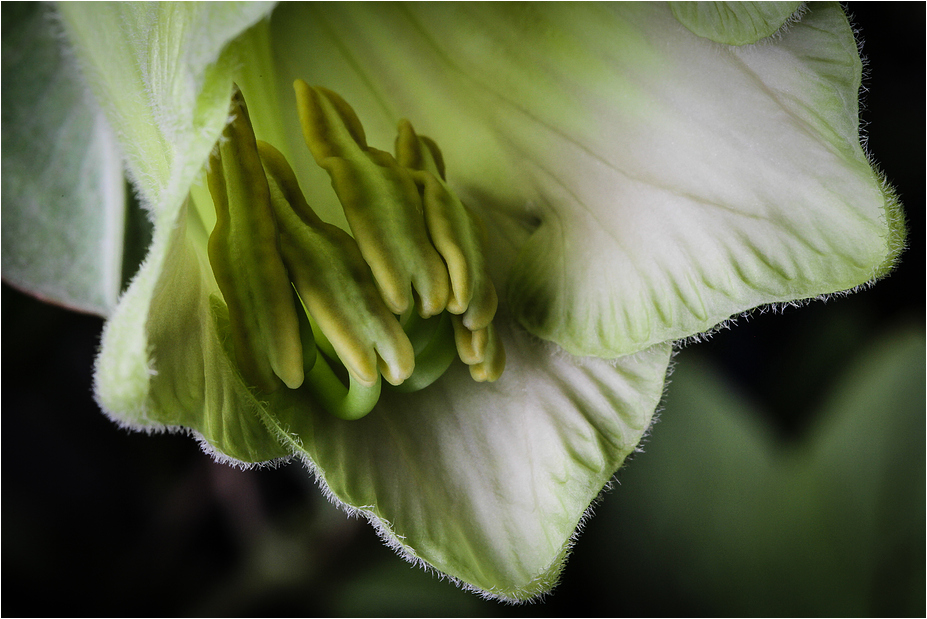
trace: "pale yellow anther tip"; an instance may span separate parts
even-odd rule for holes
[[[434,140],[427,137],[418,135],[411,124],[407,119],[400,119],[398,126],[398,132],[395,144],[396,158],[399,164],[411,170],[430,172],[445,180],[445,166],[443,155]]]
[[[465,327],[473,331],[478,331],[484,329],[492,323],[498,308],[498,298],[495,288],[486,274],[482,286],[475,293],[468,306],[466,311],[462,316],[462,322]]]
[[[345,141],[353,142],[355,146],[363,149],[367,148],[366,136],[362,125],[353,108],[337,93],[319,86],[311,86],[301,79],[296,79],[293,84],[297,102],[297,110],[306,143],[318,163],[328,156],[343,156],[346,147],[350,148]],[[347,130],[347,137],[342,131]]]
[[[275,373],[283,382],[288,388],[294,390],[299,388],[304,383],[304,373],[302,367],[298,368],[274,368]]]
[[[481,363],[475,364],[470,366],[471,377],[478,382],[493,382],[499,379],[504,372],[506,361],[506,357],[503,344],[494,326],[490,325],[486,330],[488,333],[488,340],[485,357]]]
[[[416,309],[420,316],[425,319],[440,315],[446,309],[447,301],[447,296],[438,292],[431,291],[427,296],[419,297],[416,302]]]
[[[387,382],[394,386],[399,386],[412,375],[415,367],[414,353],[408,355],[403,355],[402,359],[394,360],[389,363],[378,355],[378,364],[380,373]]]
[[[459,358],[466,364],[471,366],[480,363],[484,360],[489,336],[488,329],[484,329],[477,331],[471,331],[464,325],[461,317],[453,314],[451,318],[454,332],[455,342]]]
[[[418,137],[415,133],[410,122],[405,119],[399,121],[398,132],[395,142],[396,161],[403,167],[413,170],[421,170],[425,169],[425,164],[422,158],[422,149]]]
[[[343,356],[339,356],[340,360],[356,382],[365,387],[372,387],[376,382],[378,374],[376,365],[372,366],[365,362],[358,363],[356,360],[352,360]]]

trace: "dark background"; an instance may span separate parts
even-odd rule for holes
[[[762,586],[746,579],[728,550],[698,552],[698,543],[679,551],[670,542],[682,527],[655,507],[639,484],[654,472],[709,465],[711,456],[704,444],[693,445],[689,455],[666,455],[658,447],[699,394],[694,377],[705,368],[751,409],[745,413],[778,452],[800,451],[819,422],[818,412],[841,385],[841,377],[881,342],[924,338],[924,60],[925,4],[848,3],[862,34],[869,71],[863,113],[871,154],[900,193],[909,221],[909,247],[897,272],[866,292],[777,314],[756,315],[677,355],[679,396],[670,388],[665,410],[645,450],[619,474],[620,485],[608,493],[577,544],[558,588],[543,603],[514,607],[481,600],[406,564],[381,544],[367,524],[346,518],[325,501],[301,466],[244,472],[212,463],[189,437],[129,434],[102,416],[92,399],[91,374],[102,321],[38,302],[2,286],[3,440],[2,538],[4,614],[171,615],[531,615],[924,614],[924,355],[896,389],[916,438],[887,454],[861,453],[860,457],[901,462],[894,492],[912,499],[890,517],[901,527],[916,525],[910,542],[875,552],[877,566],[849,561],[816,575],[800,550],[771,565]],[[841,606],[861,581],[868,589],[856,606]],[[697,581],[699,574],[729,581],[731,590]],[[653,527],[655,522],[670,523],[663,534]],[[693,501],[683,487],[678,501]],[[809,579],[831,584],[808,588]],[[759,518],[745,511],[744,523]],[[769,601],[769,590],[782,594]]]

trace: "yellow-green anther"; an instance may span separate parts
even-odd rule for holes
[[[488,342],[488,328],[481,329],[476,331],[471,331],[463,324],[462,317],[455,315],[452,319],[456,349],[461,360],[466,364],[471,366],[482,362],[485,358],[487,342]]]
[[[258,148],[265,170],[274,212],[278,223],[281,252],[292,282],[315,323],[330,342],[340,360],[359,384],[368,387],[375,385],[381,373],[390,384],[400,384],[412,374],[415,366],[415,357],[412,345],[399,323],[381,298],[372,274],[354,240],[341,229],[321,221],[307,204],[294,173],[281,153],[268,144],[259,141]]]
[[[469,366],[471,377],[478,382],[493,382],[501,376],[505,367],[506,358],[503,345],[494,325],[490,324],[486,329],[487,333],[487,340],[485,348],[484,360],[478,363]]]
[[[306,379],[303,385],[330,414],[345,420],[356,420],[364,417],[372,410],[378,401],[381,391],[381,380],[379,376],[373,385],[367,386],[360,384],[352,373],[348,375],[349,383],[348,387],[336,376],[323,354],[334,360],[338,360],[338,354],[318,325],[313,320],[302,300],[297,299],[303,311],[299,312],[301,335],[303,335],[304,359],[308,359],[308,351],[312,351],[311,361],[304,361]]]
[[[470,367],[471,376],[478,381],[494,381],[503,373],[505,362],[504,348],[492,324],[499,303],[483,257],[484,229],[480,220],[458,199],[445,182],[443,158],[437,144],[428,138],[417,136],[409,122],[404,120],[399,123],[399,132],[396,142],[396,156],[401,165],[411,170],[422,195],[426,221],[432,241],[446,262],[452,287],[447,310],[455,314],[452,318],[455,345],[460,359]]]
[[[498,302],[496,292],[486,269],[483,254],[483,232],[481,223],[454,194],[443,179],[443,159],[437,146],[433,141],[417,136],[411,124],[406,119],[399,122],[399,132],[396,142],[396,159],[403,166],[410,170],[421,191],[426,222],[431,241],[446,263],[451,285],[451,292],[447,306],[449,312],[463,315],[463,324],[472,331],[484,330],[491,322],[495,314]]]
[[[351,107],[338,95],[323,88],[311,87],[300,79],[294,83],[300,121],[305,141],[317,164],[327,171],[361,253],[372,271],[385,303],[394,314],[402,314],[414,304],[422,317],[436,316],[446,308],[450,291],[450,285],[444,261],[430,241],[419,190],[409,170],[398,164],[392,154],[369,147],[359,120]]]
[[[207,170],[208,185],[217,214],[217,221],[208,242],[208,256],[218,285],[228,307],[231,335],[236,362],[245,380],[265,392],[275,391],[283,381],[289,388],[298,388],[304,380],[302,350],[292,288],[279,251],[276,226],[270,202],[270,196],[244,99],[236,85],[230,107],[231,122],[226,126],[210,158]]]

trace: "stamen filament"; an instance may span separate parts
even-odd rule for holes
[[[374,407],[379,400],[382,382],[379,375],[372,386],[363,386],[349,373],[350,387],[346,387],[334,373],[323,355],[318,355],[312,369],[307,372],[304,387],[309,390],[330,413],[341,419],[351,421],[359,419],[367,415]]]
[[[416,325],[412,325],[407,332],[417,352],[415,359],[415,369],[411,376],[399,385],[392,387],[393,390],[404,393],[414,392],[426,388],[443,375],[457,356],[454,344],[454,334],[449,314],[445,311],[441,316],[423,321]]]

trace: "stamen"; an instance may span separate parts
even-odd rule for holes
[[[408,120],[399,123],[399,135],[396,142],[397,158],[400,164],[412,170],[413,176],[422,193],[425,217],[432,242],[447,264],[452,290],[447,310],[455,314],[463,314],[463,323],[472,331],[481,330],[490,324],[495,314],[498,302],[494,287],[485,268],[482,245],[484,233],[481,222],[469,211],[449,188],[443,179],[443,160],[436,144],[430,140],[419,139]]]
[[[505,351],[492,323],[499,303],[482,254],[485,232],[481,221],[456,197],[444,180],[444,160],[435,142],[415,134],[410,122],[400,122],[395,156],[369,147],[360,121],[348,104],[335,93],[297,81],[295,86],[304,138],[317,163],[327,171],[356,238],[320,219],[306,202],[295,175],[282,154],[267,143],[256,141],[241,92],[235,87],[231,105],[231,119],[208,162],[208,183],[217,213],[217,224],[209,239],[209,258],[227,309],[235,359],[244,379],[266,393],[277,389],[281,381],[294,390],[301,386],[334,415],[351,421],[372,411],[380,395],[382,378],[404,393],[425,388],[445,373],[457,354],[468,366],[475,381],[496,380],[505,368]],[[332,369],[332,363],[345,366],[349,386]]]
[[[339,228],[321,221],[307,204],[294,173],[281,153],[268,144],[259,141],[258,148],[267,176],[273,210],[279,226],[280,246],[284,262],[295,287],[311,316],[331,343],[338,357],[358,383],[369,387],[376,383],[381,372],[390,384],[400,384],[411,375],[415,365],[415,355],[411,344],[396,319],[381,299],[370,270],[352,238]]]
[[[487,334],[487,341],[483,361],[476,364],[470,365],[470,373],[472,378],[478,382],[493,382],[501,376],[504,370],[506,358],[503,344],[493,324],[491,324],[486,328]]]
[[[318,324],[314,322],[305,305],[297,295],[298,307],[303,311],[296,310],[300,317],[300,327],[304,340],[304,358],[307,346],[311,346],[314,353],[311,362],[305,362],[306,379],[303,388],[311,393],[320,404],[330,413],[339,418],[350,421],[362,418],[372,411],[379,399],[382,384],[379,375],[372,386],[361,385],[352,374],[348,372],[349,387],[345,386],[332,369],[328,360],[337,363],[339,358],[334,348]],[[312,344],[306,344],[307,337]]]
[[[329,173],[333,187],[344,209],[347,220],[362,255],[371,268],[384,300],[394,314],[403,314],[411,305],[416,292],[415,304],[421,317],[435,316],[447,307],[450,286],[444,262],[429,240],[419,191],[408,170],[399,165],[389,153],[369,147],[356,114],[340,96],[323,88],[312,88],[300,79],[294,83],[301,125],[306,143],[318,165]]]
[[[459,315],[453,317],[455,343],[460,359],[470,367],[472,377],[479,381],[494,381],[503,373],[505,361],[504,347],[491,324],[498,306],[498,298],[486,268],[483,250],[486,234],[481,221],[458,199],[445,182],[443,157],[436,143],[427,138],[416,135],[410,122],[404,120],[399,123],[399,134],[396,141],[397,160],[404,166],[413,170],[413,176],[422,194],[426,220],[432,241],[446,262],[453,290],[448,303],[448,311]]]
[[[488,332],[486,328],[475,331],[470,330],[464,325],[461,316],[454,316],[452,321],[455,338],[455,342],[459,357],[466,365],[473,365],[482,362],[485,357],[486,346],[488,341]]]
[[[452,316],[453,322],[455,341],[458,354],[462,361],[470,366],[471,377],[478,382],[492,382],[499,378],[504,371],[505,363],[505,356],[504,347],[495,329],[494,325],[490,324],[486,328],[476,331],[471,331],[464,326],[462,319],[458,316]]]
[[[229,111],[232,117],[210,158],[207,178],[217,215],[217,223],[209,238],[208,255],[218,285],[228,307],[231,334],[238,366],[246,380],[265,392],[276,391],[281,381],[291,388],[297,388],[304,381],[302,351],[292,289],[278,250],[276,225],[271,211],[269,191],[258,154],[246,106],[240,90],[235,86]]]

